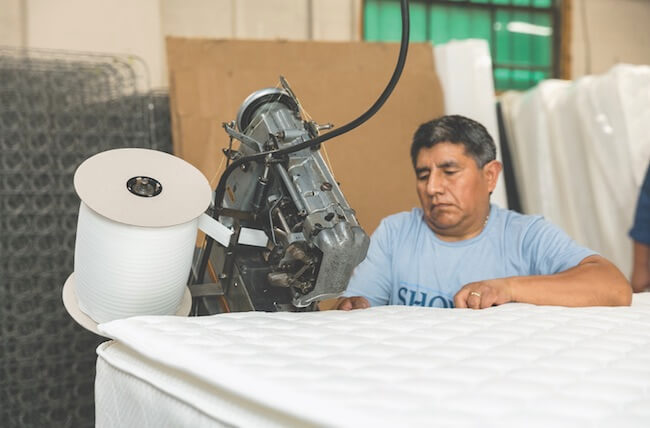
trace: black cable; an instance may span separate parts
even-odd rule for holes
[[[384,90],[372,106],[364,113],[354,120],[341,127],[327,133],[293,146],[249,155],[233,161],[226,169],[222,175],[215,191],[215,209],[213,213],[214,218],[218,217],[221,210],[228,176],[238,167],[243,164],[263,159],[269,155],[275,158],[307,148],[316,146],[328,140],[350,131],[364,123],[369,119],[381,108],[393,91],[402,73],[406,60],[408,49],[410,25],[409,16],[409,0],[400,0],[401,7],[402,27],[400,49],[397,64],[389,82]],[[201,281],[204,275],[212,245],[212,239],[207,235],[206,247],[199,268],[197,280]]]

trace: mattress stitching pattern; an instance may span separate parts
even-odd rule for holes
[[[350,426],[370,422],[385,426],[405,420],[422,425],[433,420],[473,424],[489,417],[498,417],[500,425],[528,420],[533,414],[538,421],[557,422],[593,422],[647,417],[648,411],[640,403],[650,397],[650,299],[638,298],[632,308],[565,308],[512,304],[481,311],[398,307],[385,307],[353,312],[291,313],[238,313],[199,318],[140,317],[103,324],[101,330],[149,358],[287,413],[319,423]]]

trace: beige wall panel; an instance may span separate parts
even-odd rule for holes
[[[356,22],[358,14],[355,9],[356,5],[354,0],[312,0],[312,34],[314,40],[335,41],[345,41],[356,40],[358,23]]]
[[[0,45],[21,47],[24,43],[23,36],[23,21],[22,10],[23,0],[0,0]]]
[[[307,0],[237,0],[234,20],[235,24],[233,37],[244,39],[271,39],[304,40],[309,39],[309,25],[308,4]]]
[[[166,86],[164,79],[164,48],[161,28],[160,7],[160,0],[55,0],[27,0],[27,38],[26,42],[28,47],[62,49],[109,53],[120,53],[136,55],[144,60],[148,66],[152,87]]]
[[[596,74],[603,73],[617,63],[650,64],[650,0],[574,0],[573,9],[572,68],[572,77],[576,78],[588,74]],[[585,19],[589,43],[585,43]],[[587,49],[591,51],[588,59]]]
[[[234,19],[237,6],[237,0],[160,0],[162,37],[226,38],[232,38],[234,33]],[[163,82],[162,86],[169,86],[166,52],[163,52],[163,62],[162,66]]]
[[[162,31],[165,36],[213,38],[227,38],[233,35],[233,12],[236,5],[236,0],[160,0],[161,8]]]
[[[0,0],[0,44],[18,46],[134,54],[144,59],[149,67],[153,87],[167,86],[166,60],[164,50],[164,36],[228,38],[308,40],[306,39],[339,41],[358,40],[361,33],[362,0],[49,0]],[[602,73],[618,62],[650,65],[650,0],[573,0],[572,76],[576,78],[588,73]],[[585,42],[583,5],[585,6],[589,44]],[[590,45],[591,56],[588,67],[585,48]]]

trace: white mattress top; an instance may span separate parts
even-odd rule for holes
[[[153,361],[243,396],[259,404],[313,423],[340,426],[529,426],[649,426],[650,417],[650,293],[636,295],[633,307],[606,307],[572,308],[510,304],[483,310],[429,308],[390,306],[348,312],[334,311],[307,313],[236,313],[194,318],[163,316],[138,317],[101,324],[98,329]]]

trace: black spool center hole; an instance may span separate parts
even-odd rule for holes
[[[127,189],[133,194],[137,196],[144,197],[152,197],[156,196],[162,192],[162,187],[161,183],[157,180],[150,177],[142,176],[136,176],[128,180],[126,184]]]

